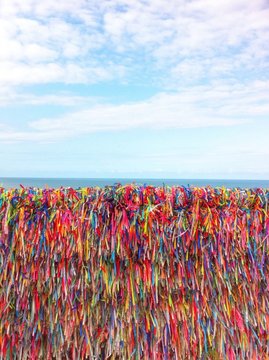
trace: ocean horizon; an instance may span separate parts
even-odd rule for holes
[[[22,186],[27,187],[36,187],[43,188],[48,187],[52,188],[67,187],[79,188],[86,187],[94,187],[98,186],[101,187],[114,185],[119,183],[123,185],[133,183],[140,185],[165,186],[184,186],[188,187],[193,186],[206,187],[204,186],[237,188],[269,188],[269,180],[234,179],[173,179],[127,178],[36,178],[4,177],[0,177],[0,187],[9,188],[18,188]]]

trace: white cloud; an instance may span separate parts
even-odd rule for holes
[[[86,67],[75,63],[67,63],[63,65],[51,62],[45,64],[39,63],[31,66],[27,64],[13,62],[2,62],[0,70],[0,82],[4,85],[21,85],[40,84],[53,83],[74,84],[92,84],[104,80],[111,80],[111,72],[109,66],[106,68],[99,66]],[[119,76],[122,74],[123,69],[119,67],[115,67],[113,70],[118,72]]]
[[[91,54],[92,50],[100,48],[104,37],[94,29],[95,21],[90,21],[89,11],[84,8],[85,2],[64,1],[47,1],[40,4],[29,0],[22,2],[11,0],[0,3],[0,19],[1,23],[0,38],[1,48],[5,50],[0,52],[0,84],[12,86],[49,83],[85,83],[90,84],[122,76],[122,66],[106,61],[100,62]]]
[[[146,101],[118,105],[104,104],[106,103],[93,104],[82,110],[68,113],[62,116],[36,120],[28,123],[28,127],[24,132],[12,131],[2,131],[0,135],[0,141],[25,141],[53,141],[99,131],[112,131],[134,129],[138,128],[142,129],[193,128],[197,127],[230,126],[241,124],[250,124],[254,126],[269,116],[269,82],[253,82],[246,85],[224,86],[220,84],[209,86],[193,86],[181,92],[172,94],[164,93],[157,95]],[[52,102],[57,100],[52,98],[46,100]],[[62,97],[63,103],[69,99]]]
[[[215,116],[212,112],[207,109],[192,104],[192,109],[180,101],[180,95],[174,96],[163,94],[146,101],[135,104],[97,106],[90,109],[72,113],[61,118],[39,120],[34,122],[30,123],[31,128],[40,131],[51,131],[52,134],[64,131],[71,136],[99,131],[109,131],[126,130],[134,128],[150,128],[154,129],[171,128],[183,128],[232,125],[238,123],[242,123],[242,120],[228,117]]]
[[[1,48],[6,50],[0,52],[0,82],[11,86],[46,82],[90,83],[114,79],[131,78],[133,73],[142,71],[146,67],[160,71],[158,76],[155,71],[156,82],[164,82],[175,88],[190,80],[196,82],[206,77],[210,81],[224,75],[228,78],[240,77],[242,71],[255,72],[256,77],[261,75],[257,74],[257,68],[261,72],[268,67],[269,48],[264,45],[269,42],[269,9],[267,0],[258,0],[251,2],[240,0],[222,0],[218,1],[208,0],[176,1],[153,0],[148,2],[140,0],[133,1],[127,0],[94,0],[90,1],[82,0],[48,0],[40,2],[33,0],[2,0],[0,4],[0,19],[1,23],[0,36]]]
[[[47,133],[27,132],[13,131],[9,131],[1,130],[0,137],[0,141],[2,142],[13,143],[23,141],[28,141],[26,142],[33,141],[38,142],[51,141],[51,134]],[[55,134],[54,138],[56,141],[57,135],[57,134]]]
[[[34,106],[51,105],[69,107],[79,107],[87,105],[87,106],[95,104],[99,101],[100,103],[100,97],[94,97],[74,95],[70,93],[60,92],[52,94],[41,95],[37,95],[29,93],[20,93],[10,92],[10,88],[1,92],[2,88],[0,91],[0,106],[10,106],[14,104],[19,105],[29,105]]]

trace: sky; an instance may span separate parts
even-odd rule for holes
[[[33,177],[79,177],[174,178],[269,179],[269,38],[269,4],[268,0],[84,0],[0,0],[0,176]]]

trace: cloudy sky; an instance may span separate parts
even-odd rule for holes
[[[0,0],[0,176],[93,177],[224,178],[269,179],[269,144],[269,5],[268,0],[84,0]]]

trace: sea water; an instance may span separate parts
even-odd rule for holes
[[[79,188],[84,187],[94,187],[96,186],[103,187],[107,185],[113,185],[118,183],[123,184],[134,183],[140,185],[146,185],[161,186],[165,185],[170,186],[187,186],[185,187],[193,186],[202,187],[206,186],[236,188],[269,188],[269,180],[250,180],[204,179],[154,179],[110,178],[20,178],[0,177],[0,187],[9,188],[17,188],[21,186],[28,187],[38,187],[43,188],[48,187],[52,188],[67,187]]]

